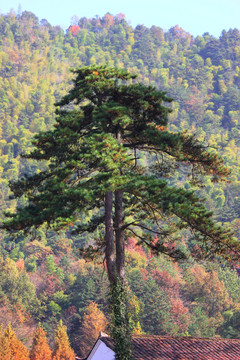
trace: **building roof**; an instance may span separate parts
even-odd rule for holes
[[[136,360],[240,360],[240,340],[213,338],[172,337],[162,336],[139,335],[132,337],[133,347],[133,359]],[[104,342],[107,346],[113,350],[114,348],[113,342],[110,337],[104,334],[99,339]]]

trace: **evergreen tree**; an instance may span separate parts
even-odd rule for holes
[[[116,344],[116,358],[123,360],[132,358],[130,348],[126,342],[123,354],[121,340],[130,342],[125,290],[125,234],[134,234],[155,253],[163,253],[175,259],[183,258],[187,255],[174,245],[179,230],[190,229],[192,236],[201,249],[201,254],[207,257],[221,256],[225,258],[234,257],[240,247],[230,231],[213,222],[212,213],[206,209],[201,199],[194,192],[175,185],[173,181],[166,180],[181,166],[185,177],[188,172],[195,184],[202,180],[203,175],[211,175],[213,181],[218,181],[230,174],[221,159],[193,136],[186,133],[171,133],[167,128],[170,109],[164,105],[172,102],[165,93],[153,87],[132,82],[136,77],[127,71],[105,66],[82,67],[75,71],[74,87],[70,91],[58,104],[55,129],[39,133],[33,142],[35,149],[24,157],[39,160],[49,160],[48,168],[31,176],[26,176],[10,185],[15,197],[27,196],[29,201],[27,206],[17,208],[17,212],[7,214],[10,219],[5,222],[3,227],[12,232],[26,231],[31,233],[32,229],[46,223],[56,228],[67,226],[78,218],[77,232],[93,232],[97,229],[100,240],[96,248],[91,247],[89,251],[105,251],[107,270],[111,286],[113,315],[113,324],[120,325],[122,333],[114,332]],[[145,164],[151,158],[152,166],[143,166],[140,157],[145,153]],[[93,217],[86,223],[80,220],[91,211]],[[126,84],[126,80],[131,80],[132,84]]]
[[[67,333],[66,328],[67,327],[62,324],[61,320],[56,331],[55,338],[55,347],[53,353],[53,360],[74,360],[75,356],[74,352],[71,348],[69,342]]]
[[[51,360],[52,356],[51,358],[52,353],[49,346],[47,342],[46,335],[42,327],[40,326],[39,325],[35,332],[33,340],[32,347],[30,353],[30,360]]]

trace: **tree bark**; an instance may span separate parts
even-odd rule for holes
[[[113,223],[112,209],[113,205],[113,193],[110,191],[106,193],[105,198],[105,234],[106,256],[106,260],[108,276],[111,285],[116,283],[116,273],[115,252],[114,240]]]
[[[120,278],[120,279],[125,281],[125,247],[124,234],[122,229],[123,221],[123,191],[119,190],[115,190],[115,228],[116,250],[116,265],[117,273]]]
[[[116,190],[115,193],[115,230],[116,252],[116,266],[117,274],[124,283],[125,281],[125,244],[124,240],[123,223],[123,191],[121,190]],[[121,134],[119,130],[117,133],[117,140],[120,145],[121,143]],[[120,167],[120,174],[122,174],[122,171]]]

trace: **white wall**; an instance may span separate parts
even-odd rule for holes
[[[113,351],[109,348],[100,340],[98,340],[89,356],[88,356],[87,360],[113,360],[115,359],[115,355]]]

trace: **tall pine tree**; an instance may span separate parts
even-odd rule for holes
[[[193,135],[185,133],[173,133],[168,130],[168,115],[171,110],[166,105],[172,101],[165,93],[152,87],[133,82],[136,77],[125,70],[94,65],[73,71],[75,75],[74,86],[58,104],[55,129],[37,134],[33,143],[35,148],[26,158],[49,161],[48,168],[30,177],[27,176],[10,185],[15,197],[27,196],[29,204],[12,214],[6,214],[10,218],[3,225],[8,231],[17,232],[23,229],[26,233],[45,223],[53,227],[60,228],[78,220],[77,232],[98,232],[100,239],[95,249],[91,246],[90,251],[104,251],[111,290],[114,329],[113,333],[116,341],[116,358],[123,360],[131,359],[130,340],[125,289],[125,238],[129,233],[139,237],[139,241],[147,245],[156,253],[163,253],[177,259],[187,256],[174,245],[175,236],[181,229],[191,229],[190,233],[201,249],[201,253],[208,257],[219,256],[226,258],[235,257],[240,247],[231,232],[214,223],[212,213],[205,208],[203,201],[193,191],[184,189],[181,185],[189,174],[194,182],[201,181],[204,175],[210,175],[213,181],[218,181],[230,174],[215,152],[211,151]],[[174,172],[182,168],[182,178],[178,187],[174,182]],[[89,221],[83,222],[84,214],[93,214]]]

